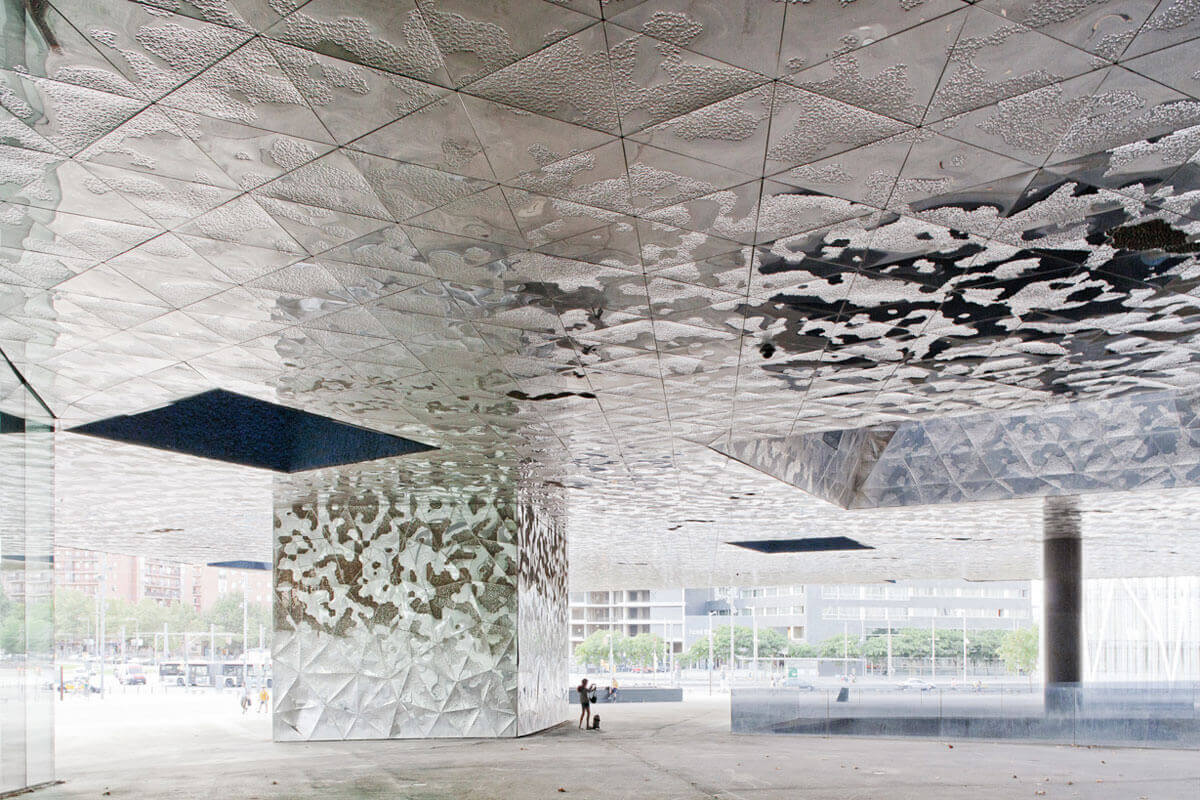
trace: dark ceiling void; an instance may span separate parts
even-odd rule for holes
[[[730,542],[728,544],[768,554],[810,552],[863,550],[871,550],[875,548],[843,536],[834,537],[818,537],[787,539],[761,540]]]
[[[288,473],[369,461],[388,457],[429,451],[437,448],[416,441],[351,425],[318,415],[215,388],[143,413],[108,418],[72,428],[72,432],[237,464]]]
[[[1125,225],[1110,230],[1110,237],[1114,246],[1120,249],[1134,251],[1161,250],[1174,253],[1188,253],[1200,251],[1200,244],[1190,240],[1186,232],[1173,227],[1161,219],[1153,219],[1142,223]]]

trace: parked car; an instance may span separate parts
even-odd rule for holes
[[[119,666],[116,671],[116,675],[119,683],[123,685],[146,685],[146,675],[144,667],[140,664],[128,663]]]
[[[922,678],[916,677],[911,677],[897,685],[900,690],[906,690],[911,689],[924,692],[936,689],[934,684]]]
[[[90,673],[85,670],[78,670],[69,677],[65,678],[63,685],[63,689],[67,692],[96,693],[100,691],[98,680],[98,676]]]
[[[782,684],[783,688],[795,689],[801,691],[814,691],[815,687],[812,683],[796,678],[789,678],[784,680]]]

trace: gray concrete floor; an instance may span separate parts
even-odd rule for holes
[[[1089,748],[997,743],[730,735],[727,698],[700,697],[683,703],[603,706],[603,732],[577,731],[575,721],[540,735],[514,740],[460,740],[285,744],[270,743],[267,715],[240,715],[235,694],[143,695],[98,699],[69,698],[58,706],[57,742],[58,774],[65,784],[36,792],[37,800],[89,798],[182,798],[275,800],[285,798],[428,800],[435,798],[634,798],[750,800],[906,800],[910,798],[1080,798],[1084,800],[1197,800],[1200,796],[1200,759],[1195,751]]]

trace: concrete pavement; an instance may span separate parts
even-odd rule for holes
[[[1200,796],[1200,761],[1194,751],[1084,748],[1022,744],[730,735],[728,697],[690,697],[683,703],[603,706],[601,733],[578,731],[574,719],[551,731],[522,739],[353,742],[286,744],[270,743],[267,715],[240,714],[236,694],[111,696],[105,700],[70,698],[58,708],[58,774],[67,783],[37,792],[38,800],[93,798],[195,798],[228,800],[364,800],[371,798],[406,800],[569,797],[752,800],[865,800],[1034,798],[1096,800],[1194,800]]]

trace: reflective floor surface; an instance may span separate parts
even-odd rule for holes
[[[240,715],[235,694],[72,699],[59,705],[58,773],[67,783],[32,795],[39,800],[74,798],[288,798],[426,800],[437,798],[668,798],[719,798],[723,800],[965,798],[1080,798],[1084,800],[1182,800],[1200,796],[1200,763],[1193,752],[1009,744],[926,741],[744,736],[730,735],[728,698],[689,697],[684,703],[604,707],[601,733],[579,731],[574,721],[545,734],[522,739],[272,744],[267,716]]]

